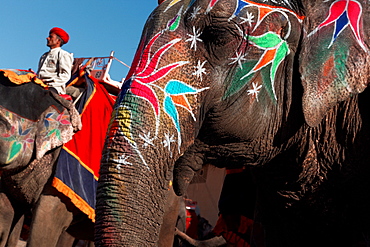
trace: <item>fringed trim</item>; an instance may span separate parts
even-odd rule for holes
[[[30,73],[19,75],[15,72],[11,70],[0,70],[0,71],[4,73],[4,76],[8,78],[12,83],[19,85],[33,81],[34,82],[45,88],[49,88],[48,87],[47,85],[43,83],[43,81],[38,78],[37,79],[37,75],[33,73]]]
[[[98,181],[99,178],[96,176],[94,170],[93,170],[87,165],[73,152],[67,147],[64,145],[63,144],[63,149],[74,158],[79,162],[81,166],[82,166],[89,172],[93,175],[95,180]]]
[[[78,195],[70,188],[66,185],[59,179],[55,177],[53,179],[52,186],[56,188],[59,192],[63,193],[66,196],[71,199],[72,203],[80,210],[88,216],[88,218],[92,220],[92,222],[95,222],[95,210],[84,200]]]

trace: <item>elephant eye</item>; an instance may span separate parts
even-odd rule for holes
[[[209,55],[212,62],[217,63],[221,63],[227,60],[232,57],[235,52],[237,45],[241,43],[242,38],[236,26],[232,23],[226,21],[220,25],[211,25],[205,27],[200,38],[201,38]]]
[[[212,27],[206,27],[203,31],[201,38],[206,44],[211,44],[217,46],[222,46],[226,44],[227,42],[227,33],[226,29],[225,29],[214,27],[210,26]]]

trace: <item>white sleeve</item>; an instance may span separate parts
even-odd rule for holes
[[[53,84],[57,86],[62,86],[64,85],[70,80],[72,67],[73,63],[73,54],[66,52],[61,52],[58,65],[57,72],[58,76],[54,79],[54,83]]]

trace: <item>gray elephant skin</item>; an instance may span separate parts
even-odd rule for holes
[[[135,58],[114,108],[103,155],[97,194],[95,245],[100,246],[156,246],[169,185],[174,179],[174,190],[180,195],[184,193],[194,174],[205,162],[228,168],[250,165],[257,188],[257,197],[254,221],[261,226],[265,234],[262,243],[251,240],[253,246],[365,246],[370,239],[369,210],[370,188],[368,176],[369,172],[369,93],[366,89],[369,81],[369,2],[362,0],[297,1],[283,0],[250,1],[246,0],[166,0],[152,12],[145,25]]]
[[[43,191],[52,177],[55,161],[59,155],[60,147],[71,139],[74,133],[82,128],[79,114],[71,102],[43,88],[42,83],[31,78],[15,84],[16,80],[31,75],[17,70],[2,70],[0,77],[0,93],[1,97],[0,104],[0,170],[1,174],[0,189],[0,246],[16,246],[19,239],[21,227],[23,223],[24,215],[32,210],[34,214],[44,206],[50,210],[54,207],[50,204],[41,206],[39,200],[42,196]],[[45,231],[37,235],[44,240],[53,235],[51,230],[46,236]],[[58,221],[49,216],[52,224]],[[56,242],[61,233],[56,233]],[[47,247],[52,243],[42,243]],[[45,219],[42,224],[48,225]],[[51,214],[57,217],[61,215]]]

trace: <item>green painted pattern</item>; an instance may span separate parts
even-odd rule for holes
[[[262,81],[258,84],[263,84],[273,103],[276,103],[277,99],[274,90],[275,78],[278,67],[289,53],[289,47],[286,41],[282,40],[278,34],[272,32],[268,32],[260,36],[247,36],[246,38],[251,45],[262,50],[258,61],[252,60],[243,63],[241,68],[238,68],[233,76],[232,81],[225,93],[223,99],[225,99],[239,92],[244,86],[249,85],[257,74],[257,72],[261,74]],[[269,51],[274,51],[275,53],[273,57],[266,58],[265,56]]]
[[[336,46],[339,46],[334,49],[334,64],[336,72],[337,78],[336,82],[337,82],[343,85],[335,85],[341,87],[345,87],[349,84],[346,80],[346,76],[347,72],[348,69],[346,65],[348,60],[349,54],[349,44],[346,42],[337,42]]]

